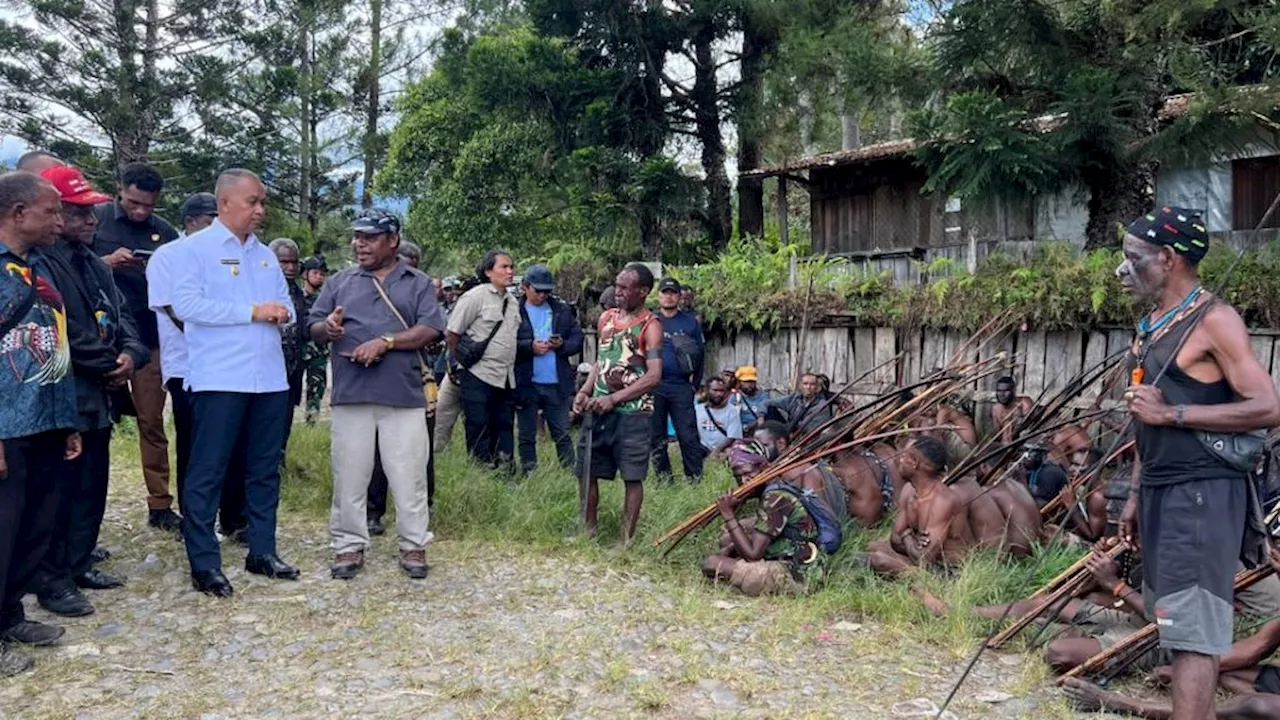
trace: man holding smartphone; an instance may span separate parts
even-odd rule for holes
[[[553,275],[545,265],[537,264],[527,269],[521,283],[523,298],[520,305],[521,323],[517,337],[517,355],[515,368],[519,447],[521,470],[527,475],[537,467],[536,445],[538,412],[541,412],[556,447],[559,460],[564,468],[573,468],[575,457],[569,430],[569,407],[574,388],[574,370],[568,359],[582,351],[584,337],[572,306],[551,295],[555,288]]]

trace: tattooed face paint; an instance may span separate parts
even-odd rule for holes
[[[1132,235],[1126,235],[1123,245],[1123,253],[1124,259],[1115,271],[1123,288],[1140,301],[1155,301],[1168,280],[1168,270],[1163,261],[1162,247],[1145,241]]]

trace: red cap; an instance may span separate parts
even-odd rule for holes
[[[48,168],[41,172],[41,176],[50,181],[58,192],[62,202],[77,205],[94,205],[111,200],[111,197],[94,189],[87,181],[81,171],[74,167],[62,165]]]

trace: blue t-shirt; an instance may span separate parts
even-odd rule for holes
[[[525,303],[525,310],[528,315],[532,329],[534,341],[545,341],[549,339],[552,333],[552,313],[550,303],[545,302],[541,305],[534,305],[530,303]],[[556,363],[557,359],[554,351],[549,351],[541,356],[535,355],[533,359],[533,374],[532,379],[535,384],[557,384],[559,381]]]

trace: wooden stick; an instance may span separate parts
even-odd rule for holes
[[[806,350],[811,299],[816,271],[810,267],[810,276],[807,288],[802,315],[801,330],[795,365],[795,372],[793,384],[793,392],[799,389],[800,381],[802,376],[805,350]]]
[[[907,428],[859,438],[852,441],[819,451],[811,456],[793,462],[771,466],[736,488],[732,492],[735,497],[742,498],[751,494],[756,490],[798,466],[810,463],[827,456],[848,450],[852,448],[892,437],[921,432],[926,429]],[[714,518],[718,512],[715,504],[712,503],[689,519],[673,528],[652,543],[655,548],[679,534],[701,527]]]
[[[1152,622],[1111,647],[1106,649],[1064,674],[1058,679],[1057,684],[1062,685],[1067,678],[1082,676],[1093,676],[1101,671],[1113,677],[1135,662],[1158,641],[1158,630],[1156,625]],[[1269,564],[1258,568],[1240,571],[1235,577],[1234,589],[1237,594],[1276,572]]]
[[[1135,446],[1135,440],[1129,440],[1100,461],[1097,465],[1091,467],[1071,480],[1068,485],[1073,495],[1078,489],[1100,473],[1105,466]],[[1042,520],[1048,521],[1059,509],[1063,509],[1061,500],[1061,496],[1055,496],[1040,509]]]
[[[1073,597],[1094,580],[1085,566],[1089,558],[1098,553],[1096,550],[1072,566],[1071,574],[1066,576],[1060,575],[1049,584],[1058,584],[1053,590],[1046,593],[1044,589],[1036,593],[1033,598],[1039,596],[1043,598],[1035,607],[1014,621],[988,642],[987,647],[994,649],[999,648],[1027,627],[1050,608],[1055,606],[1065,598]],[[1113,544],[1101,553],[1109,559],[1115,560],[1124,552],[1129,549],[1127,544],[1121,541]]]

